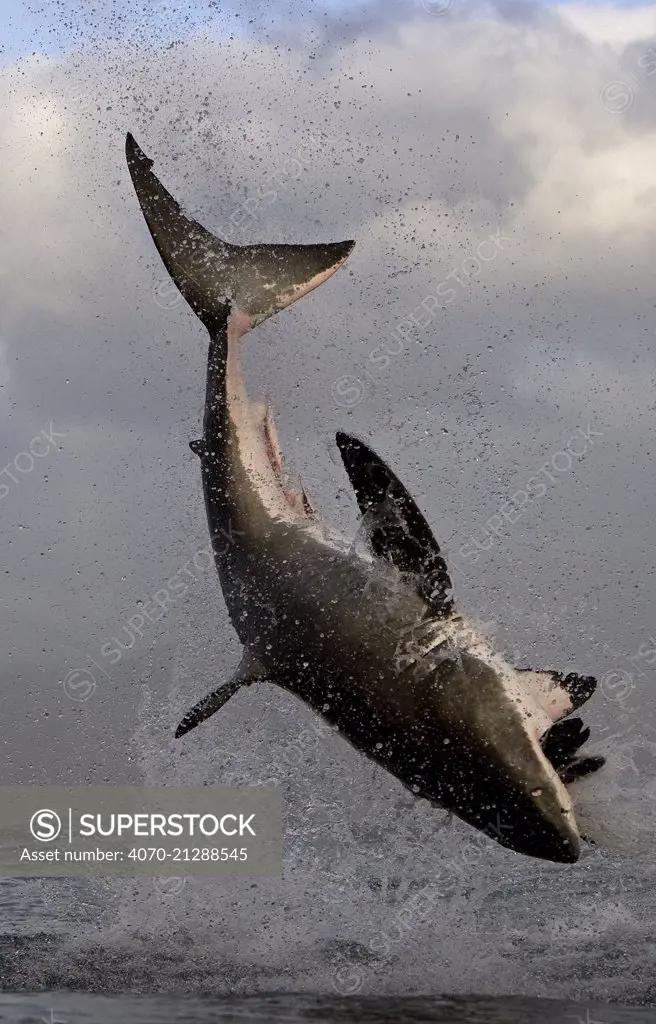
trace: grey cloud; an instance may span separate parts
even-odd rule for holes
[[[2,169],[2,222],[5,239],[0,407],[6,415],[4,466],[51,420],[69,434],[62,453],[22,481],[4,502],[8,573],[15,597],[8,620],[14,654],[33,661],[36,678],[52,698],[68,658],[42,672],[49,641],[92,654],[177,567],[205,530],[196,463],[186,445],[198,430],[204,378],[205,334],[184,305],[156,291],[166,278],[141,218],[124,166],[123,132],[133,130],[168,187],[212,230],[232,232],[234,214],[271,173],[278,176],[277,200],[244,224],[245,241],[358,237],[350,266],[324,288],[247,339],[244,358],[252,388],[272,395],[288,463],[306,480],[325,513],[353,531],[356,512],[331,448],[335,428],[346,427],[374,440],[419,497],[439,535],[460,544],[581,422],[599,422],[608,439],[461,583],[464,600],[475,601],[478,588],[501,593],[566,593],[574,600],[606,578],[608,560],[595,536],[612,519],[612,577],[634,574],[647,595],[653,570],[646,555],[652,459],[642,441],[653,407],[646,380],[655,375],[651,339],[654,193],[649,181],[655,148],[653,127],[605,110],[599,95],[611,72],[607,50],[550,16],[433,17],[417,9],[372,5],[350,20],[357,28],[329,58],[310,60],[311,40],[283,49],[274,42],[196,38],[178,44],[114,46],[97,41],[87,53],[5,69],[3,142],[12,157]],[[216,580],[208,576],[156,634],[175,646],[181,623],[190,620],[216,653],[216,675],[229,669],[219,641],[229,633]],[[369,355],[447,278],[456,295],[427,325],[408,334],[401,353],[373,367]],[[648,626],[648,600],[638,601],[620,629],[610,589],[599,604],[603,627],[618,632],[617,646],[633,650]],[[564,622],[549,640],[587,663],[596,655],[577,625]],[[149,642],[111,676],[129,704],[134,680],[148,666]],[[342,375],[362,380],[363,400],[351,409],[335,405],[331,388]],[[476,247],[498,229],[511,241],[477,271]],[[509,643],[530,645],[530,607],[519,607]],[[104,729],[113,732],[112,700],[93,705]],[[555,520],[562,530],[556,554],[544,549]],[[339,37],[341,21],[328,18],[315,33]],[[307,158],[299,174],[293,162],[300,146]],[[93,742],[81,719],[80,746]],[[196,694],[208,680],[188,680]],[[380,24],[375,47],[367,36]]]
[[[618,113],[603,107],[603,87],[622,76],[622,55],[557,14],[521,8],[467,10],[458,4],[444,17],[388,2],[325,18],[317,7],[301,32],[256,18],[231,40],[218,37],[232,12],[218,11],[212,32],[176,44],[146,23],[122,46],[114,14],[77,26],[77,37],[96,35],[83,52],[25,61],[4,70],[1,186],[0,371],[4,467],[50,422],[67,434],[59,452],[36,463],[0,502],[3,530],[3,715],[0,738],[6,781],[116,782],[128,777],[160,784],[279,778],[289,800],[289,843],[295,871],[266,889],[187,887],[182,932],[212,907],[227,925],[220,938],[268,988],[280,963],[298,987],[321,988],[328,953],[318,936],[336,935],[365,947],[389,925],[390,908],[361,879],[376,865],[397,861],[418,885],[463,849],[463,832],[436,831],[435,812],[423,803],[402,811],[395,783],[334,736],[308,751],[303,772],[289,766],[284,747],[316,720],[274,687],[254,688],[185,748],[173,742],[171,731],[188,705],[226,678],[239,655],[215,576],[210,570],[113,665],[100,652],[125,626],[207,539],[197,461],[186,446],[199,429],[206,349],[204,330],[170,291],[131,189],[122,154],[125,130],[133,130],[166,184],[210,230],[235,231],[233,216],[271,173],[280,179],[277,200],[244,222],[245,240],[359,239],[349,265],[324,287],[248,336],[243,352],[250,389],[272,397],[284,454],[326,516],[354,535],[357,511],[333,443],[335,428],[348,429],[371,441],[417,497],[454,563],[461,607],[496,625],[500,645],[520,663],[611,675],[623,671],[653,631],[653,352],[656,117],[645,102]],[[573,995],[597,987],[608,998],[639,992],[634,960],[617,961],[617,940],[603,942],[607,901],[598,898],[595,875],[563,905],[549,867],[515,863],[493,849],[478,891],[495,928],[463,927],[462,901],[419,930],[370,982],[382,991],[433,988],[507,990]],[[588,422],[604,436],[549,487],[472,565],[459,549]],[[302,869],[309,834],[327,807],[330,831],[354,827],[346,865],[346,897],[359,906],[355,916],[314,897],[323,880]],[[600,736],[630,727],[649,735],[654,682],[648,669],[621,708],[601,692],[586,713]],[[121,888],[119,941],[129,922],[154,924],[150,904]],[[444,282],[454,296],[402,339],[397,331]],[[332,385],[344,375],[362,382],[361,402],[336,405]],[[172,963],[181,962],[168,903],[158,910]],[[48,955],[35,977],[75,978],[81,973]],[[498,231],[509,241],[478,266],[480,244]],[[462,966],[435,975],[435,963],[454,962],[453,935],[462,941]],[[206,989],[216,984],[222,948],[211,947]],[[494,944],[521,929],[521,958]],[[528,892],[540,894],[547,924],[539,928]],[[120,987],[131,974],[134,945],[119,962]],[[644,972],[649,974],[651,919],[644,924]],[[69,6],[66,18],[90,17],[91,7]],[[625,946],[641,940],[641,927],[627,926]],[[395,355],[373,362],[385,342]],[[84,698],[85,671],[97,688]],[[420,843],[412,819],[427,823]],[[595,940],[581,943],[581,920]],[[493,893],[504,871],[503,900]],[[526,934],[537,956],[525,959]],[[298,147],[308,158],[297,175]]]

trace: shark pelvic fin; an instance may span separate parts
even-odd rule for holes
[[[417,591],[438,618],[446,618],[453,612],[452,585],[447,566],[437,542],[426,520],[408,491],[384,462],[363,442],[343,432],[337,432],[336,442],[363,516],[368,518],[370,544],[375,555],[394,565],[400,572],[414,577]]]
[[[289,305],[328,279],[345,261],[355,244],[351,240],[337,243],[294,245],[279,244],[235,245],[224,241],[207,230],[198,222],[184,214],[179,204],[161,183],[151,169],[153,162],[141,149],[129,132],[126,139],[126,159],[137,197],[152,237],[168,272],[185,299],[210,332],[226,322],[231,312],[238,312],[239,334]]]
[[[306,491],[303,485],[301,483],[301,498],[304,511],[306,515],[311,516],[316,515],[316,509],[312,501],[308,496]]]
[[[213,715],[224,706],[227,702],[242,686],[246,686],[258,681],[263,681],[266,677],[266,673],[263,667],[257,659],[247,651],[244,655],[232,679],[199,701],[184,717],[176,729],[175,738],[179,738]]]

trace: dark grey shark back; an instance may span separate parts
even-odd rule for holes
[[[179,205],[151,170],[153,162],[141,149],[129,132],[126,141],[127,162],[138,199],[155,244],[170,275],[195,313],[210,330],[228,316],[231,310],[246,314],[253,326],[301,297],[332,273],[347,257],[355,244],[352,240],[336,243],[299,245],[269,244],[238,246],[225,242],[185,215]]]

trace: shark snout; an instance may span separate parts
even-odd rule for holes
[[[529,793],[529,811],[526,815],[523,824],[520,817],[515,824],[512,847],[526,854],[559,863],[575,863],[580,855],[581,841],[571,808],[567,806],[551,786],[545,789],[537,788]]]

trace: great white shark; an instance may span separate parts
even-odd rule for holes
[[[129,133],[125,144],[128,167],[148,228],[169,274],[210,335],[202,438],[190,443],[200,460],[207,516],[219,578],[231,620],[245,650],[232,678],[201,700],[183,719],[175,735],[181,736],[219,710],[242,687],[261,681],[274,682],[304,701],[360,751],[387,769],[416,795],[450,811],[513,851],[557,862],[576,862],[582,844],[567,784],[603,765],[603,758],[577,756],[589,733],[579,718],[567,717],[595,692],[594,678],[548,671],[515,670],[456,610],[447,565],[425,517],[398,478],[364,442],[340,432],[336,441],[363,516],[368,545],[367,553],[330,532],[321,522],[303,489],[292,489],[285,474],[271,408],[247,397],[239,362],[240,340],[249,330],[328,280],[345,262],[355,242],[294,245],[233,245],[218,238],[184,213],[153,172],[152,164]]]

